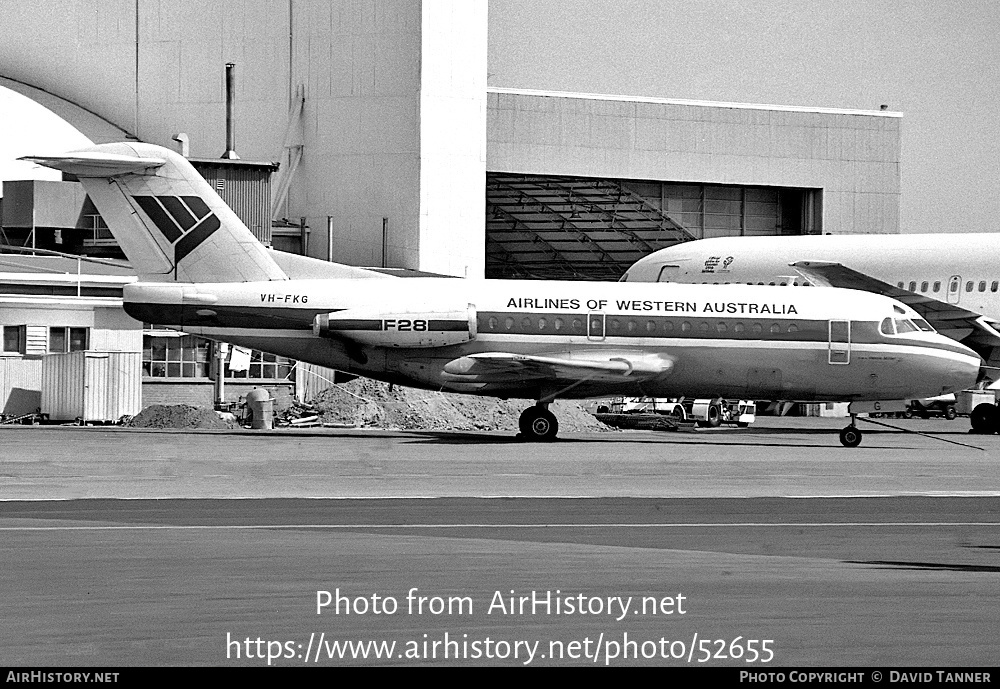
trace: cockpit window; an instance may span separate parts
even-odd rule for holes
[[[929,324],[926,320],[918,318],[913,318],[912,321],[921,331],[928,332],[935,332],[934,328]]]
[[[880,325],[880,332],[885,335],[894,335],[895,333],[894,322],[892,318],[887,317],[883,319]]]
[[[681,273],[681,266],[678,264],[662,264],[657,277],[657,282],[677,282],[677,278]]]
[[[627,282],[628,280],[628,273],[624,273],[619,279],[618,281],[621,282]]]
[[[901,334],[909,332],[917,332],[919,329],[914,323],[909,320],[903,319],[896,319],[895,323],[897,334]]]

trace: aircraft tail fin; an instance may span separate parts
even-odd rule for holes
[[[22,158],[77,176],[126,255],[138,272],[142,281],[231,282],[282,280],[289,279],[260,242],[185,158],[163,147],[140,143],[103,144],[58,156],[29,156]]]

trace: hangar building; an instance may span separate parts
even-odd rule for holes
[[[0,75],[25,93],[34,89],[65,100],[67,117],[97,116],[107,130],[165,146],[186,133],[194,158],[217,158],[225,149],[225,63],[236,64],[235,143],[242,159],[280,163],[273,181],[272,218],[294,225],[305,217],[307,253],[356,265],[400,267],[461,276],[615,279],[637,257],[680,239],[727,234],[899,232],[900,113],[684,101],[643,97],[536,92],[487,86],[487,0],[246,0],[240,3],[203,3],[192,0],[68,0],[43,24],[29,0],[12,0],[0,30]]]

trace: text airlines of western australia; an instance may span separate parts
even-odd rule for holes
[[[619,312],[662,312],[704,314],[708,313],[723,314],[758,315],[764,314],[775,315],[795,315],[799,313],[795,305],[790,303],[726,302],[668,301],[646,300],[615,300],[609,304],[608,300],[588,300],[584,303],[580,299],[570,298],[551,299],[549,298],[511,297],[506,304],[508,309],[552,309],[579,310],[583,305],[589,310],[603,310],[616,307]]]

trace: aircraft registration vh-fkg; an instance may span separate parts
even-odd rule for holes
[[[852,288],[891,297],[913,308],[939,332],[973,348],[987,363],[983,376],[996,380],[1000,364],[1000,284],[996,262],[1000,255],[1000,233],[942,233],[930,234],[829,235],[713,238],[683,243],[654,252],[636,262],[621,279],[630,282],[652,282],[803,285]],[[971,411],[972,430],[991,433],[1000,432],[1000,409],[996,404],[982,403]]]
[[[933,331],[910,309],[888,298],[851,290],[792,290],[775,287],[401,278],[265,249],[187,160],[170,150],[145,143],[102,144],[66,155],[24,158],[77,176],[141,278],[124,288],[124,310],[135,319],[393,383],[436,390],[538,400],[523,412],[518,423],[524,437],[537,441],[554,438],[559,424],[547,407],[553,399],[616,395],[666,397],[714,395],[732,397],[810,401],[880,401],[932,396],[964,388],[975,381],[981,360],[973,351]],[[853,420],[841,433],[842,444],[856,447],[862,437]]]

